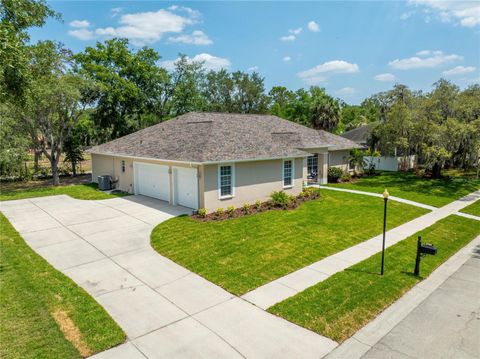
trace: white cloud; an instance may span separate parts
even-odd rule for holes
[[[376,81],[387,82],[392,82],[396,80],[395,76],[393,74],[389,73],[383,73],[375,76],[374,78]]]
[[[144,12],[120,15],[119,26],[115,27],[98,28],[94,31],[98,36],[115,37],[124,37],[130,39],[134,45],[142,45],[154,43],[158,41],[167,33],[182,33],[186,26],[197,23],[200,16],[198,12],[189,8],[181,7],[169,8],[170,10],[161,9],[155,12]],[[171,11],[178,11],[185,12],[187,16],[183,16]]]
[[[111,17],[115,17],[124,10],[123,9],[122,7],[115,7],[110,10],[111,16]]]
[[[409,0],[410,4],[419,6],[423,6],[426,17],[426,21],[429,22],[432,14],[441,20],[440,21],[447,23],[454,22],[466,27],[472,27],[480,25],[480,2],[476,1],[449,1],[427,0]]]
[[[445,54],[441,51],[422,50],[424,51],[417,52],[416,56],[408,58],[402,59],[396,59],[389,62],[390,67],[394,69],[400,70],[404,70],[424,68],[433,68],[437,67],[453,62],[458,61],[463,59],[463,57],[455,54]]]
[[[90,25],[89,21],[85,20],[74,20],[69,23],[69,24],[71,27],[78,28],[86,28],[90,26]]]
[[[68,31],[68,34],[81,40],[86,41],[84,40],[89,40],[95,38],[95,35],[93,31],[83,28],[84,29],[80,29],[72,30]]]
[[[341,95],[352,95],[356,92],[354,88],[350,87],[345,87],[336,91],[336,94]]]
[[[443,75],[448,75],[446,76],[453,75],[465,74],[473,72],[477,69],[475,67],[471,66],[463,67],[465,66],[457,66],[449,70],[443,71]]]
[[[314,32],[318,32],[320,31],[320,27],[315,21],[311,21],[309,22],[308,22],[307,26],[310,31]]]
[[[204,69],[217,71],[223,69],[227,69],[231,66],[231,62],[226,58],[217,57],[207,53],[202,53],[192,57],[194,58],[187,57],[187,61],[192,62],[203,62]],[[175,64],[178,60],[178,58],[175,60],[167,60],[162,62],[161,65],[170,71],[174,69]]]
[[[259,67],[257,66],[254,66],[247,68],[247,71],[250,72],[254,72],[258,71]]]
[[[329,76],[333,74],[344,73],[355,73],[359,71],[358,65],[341,60],[332,60],[318,65],[312,68],[298,73],[297,75],[308,84],[312,85],[320,83],[326,81]]]
[[[286,56],[281,59],[285,62],[290,62],[292,60],[290,56]]]
[[[296,29],[290,29],[287,31],[291,34],[295,35],[299,35],[302,31],[303,29],[300,27]]]
[[[190,34],[185,34],[174,37],[170,37],[168,41],[174,42],[178,42],[187,44],[202,45],[209,45],[213,43],[213,42],[204,32],[199,30],[195,30]]]
[[[295,41],[296,37],[297,36],[290,34],[292,35],[288,35],[280,37],[280,40],[287,42],[291,42]]]

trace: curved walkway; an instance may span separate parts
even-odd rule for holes
[[[335,254],[255,289],[241,297],[261,308],[266,309],[326,279],[332,275],[368,258],[381,251],[383,234],[381,234],[366,241]],[[392,229],[386,232],[386,247],[393,245],[444,218],[452,214],[460,214],[458,211],[480,199],[480,190],[439,208],[435,208],[430,212]],[[342,189],[342,191],[360,194],[378,195],[366,192],[346,190]],[[324,190],[333,188],[320,186]]]
[[[128,341],[124,344],[96,355],[95,358],[135,359],[139,358],[242,357],[281,358],[320,358],[337,346],[336,342],[263,311],[160,255],[150,245],[150,233],[155,225],[172,217],[189,212],[186,208],[170,206],[160,201],[140,196],[132,196],[99,201],[82,201],[63,195],[4,202],[0,203],[1,210],[30,246],[56,268],[71,278],[95,298],[127,333]]]

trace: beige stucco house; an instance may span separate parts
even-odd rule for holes
[[[89,151],[92,156],[92,181],[96,182],[99,175],[110,175],[114,179],[116,188],[127,192],[149,196],[194,209],[205,208],[210,212],[220,207],[226,208],[231,205],[239,207],[243,204],[268,199],[272,192],[283,190],[291,194],[299,194],[307,182],[326,183],[328,166],[338,166],[347,171],[349,150],[360,146],[351,141],[324,131],[315,130],[274,116],[216,113],[189,113],[95,147]]]

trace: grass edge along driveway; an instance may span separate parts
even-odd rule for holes
[[[284,318],[292,322],[339,342],[343,342],[374,318],[416,284],[428,276],[431,272],[459,250],[480,234],[480,221],[452,215],[439,221],[433,225],[388,248],[385,255],[385,276],[379,276],[381,257],[381,252],[349,268],[330,277],[324,281],[292,297],[269,308],[269,312]],[[415,277],[413,273],[417,240],[417,235],[422,235],[424,243],[433,243],[438,249],[437,255],[422,258],[421,269],[421,277]]]
[[[109,315],[94,299],[67,277],[55,269],[30,248],[4,215],[0,213],[0,266],[1,270],[0,285],[0,358],[78,358],[97,353],[124,342],[126,335]]]
[[[365,176],[360,178],[354,182],[348,183],[328,184],[328,186],[355,190],[382,194],[386,187],[391,195],[402,198],[437,207],[443,206],[470,193],[480,189],[480,180],[468,179],[463,177],[455,176],[439,179],[430,179],[420,178],[411,172],[380,172],[374,176]]]
[[[276,210],[223,221],[199,222],[187,216],[173,218],[160,224],[152,231],[151,240],[152,247],[161,254],[236,295],[240,295],[269,282],[381,233],[383,224],[383,200],[379,198],[334,191],[322,190],[320,199],[301,204],[297,209],[286,211]],[[389,204],[388,228],[390,229],[428,212],[424,209],[392,201]]]
[[[474,215],[480,217],[480,200],[477,200],[477,201],[462,209],[460,212],[469,214]]]
[[[0,187],[0,201],[14,200],[23,199],[57,195],[68,195],[74,198],[84,200],[99,200],[125,196],[129,194],[125,192],[117,192],[110,194],[98,190],[98,185],[94,182],[89,184],[70,185],[60,186],[36,187],[25,189],[25,188],[14,190],[2,190]]]

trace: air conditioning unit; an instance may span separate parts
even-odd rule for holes
[[[109,175],[105,175],[101,176],[98,176],[98,188],[102,191],[107,191],[112,189],[112,177]]]

